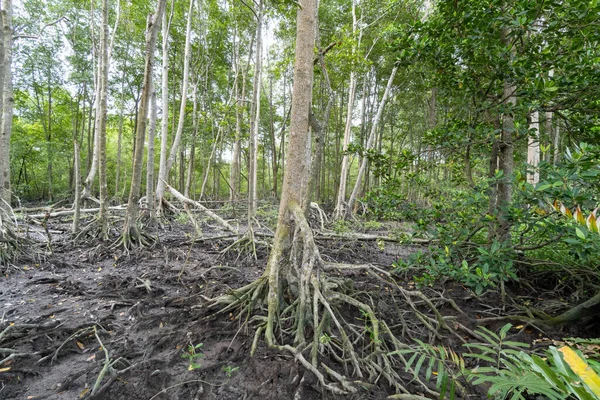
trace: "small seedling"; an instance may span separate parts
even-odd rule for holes
[[[239,371],[239,367],[234,367],[230,365],[226,365],[228,366],[223,366],[222,369],[225,373],[227,377],[227,378],[231,378],[234,372],[235,373],[238,369]]]
[[[187,359],[189,363],[188,370],[191,371],[198,369],[202,366],[199,362],[204,355],[203,353],[198,350],[202,348],[203,343],[199,343],[195,345],[192,344],[188,345],[187,352],[181,354],[181,357]]]

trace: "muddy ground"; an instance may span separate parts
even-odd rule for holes
[[[159,246],[129,254],[111,250],[93,241],[74,245],[64,233],[68,231],[67,223],[48,221],[53,240],[49,247],[43,243],[45,236],[38,226],[39,241],[31,248],[41,248],[46,254],[4,270],[0,283],[0,360],[14,353],[14,357],[0,364],[0,399],[70,399],[89,398],[108,356],[118,374],[107,373],[99,383],[95,399],[291,399],[297,394],[302,399],[333,398],[330,394],[322,392],[314,376],[301,368],[290,355],[267,350],[262,344],[255,356],[250,357],[249,350],[254,333],[231,314],[208,318],[202,307],[206,300],[252,281],[262,273],[266,262],[266,249],[259,250],[258,259],[236,254],[222,255],[220,251],[232,242],[205,222],[203,239],[195,238],[194,229],[188,224],[173,221],[158,229]],[[326,261],[376,264],[386,270],[392,270],[392,263],[418,249],[414,246],[389,244],[382,246],[374,242],[319,239],[318,243]],[[464,311],[473,315],[494,315],[498,299],[492,295],[482,302],[460,286],[451,285],[442,292],[455,299]],[[394,313],[389,303],[391,290],[363,271],[344,272],[345,277],[354,281],[354,287],[376,297],[376,303]],[[396,392],[381,382],[347,398],[380,399]],[[530,330],[520,332],[518,340],[531,341],[542,334]],[[418,338],[419,321],[410,324]],[[443,304],[441,310],[452,313],[451,308]],[[408,279],[404,284],[413,290],[413,283]],[[461,345],[448,340],[447,345]]]

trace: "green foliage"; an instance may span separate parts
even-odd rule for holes
[[[192,344],[188,345],[187,351],[181,354],[181,357],[187,360],[189,364],[188,366],[188,370],[193,371],[193,370],[201,368],[200,360],[205,355],[199,351],[203,346],[203,343],[199,343],[195,345]]]
[[[401,355],[406,361],[405,368],[405,372],[411,372],[415,380],[422,372],[425,367],[425,377],[426,381],[431,382],[432,376],[436,376],[435,381],[435,385],[440,394],[440,399],[448,398],[452,400],[456,398],[456,391],[459,380],[463,379],[462,373],[465,369],[465,363],[463,358],[451,349],[440,346],[434,346],[415,339],[417,346],[412,349],[403,349],[388,353],[388,356],[395,355]]]
[[[408,261],[399,260],[393,265],[398,273],[412,269],[423,270],[421,274],[413,277],[414,281],[420,286],[430,286],[441,280],[451,279],[462,284],[471,289],[479,296],[487,289],[497,287],[501,281],[517,280],[516,272],[510,257],[512,253],[508,247],[502,245],[495,240],[490,247],[483,246],[477,247],[478,257],[471,262],[463,259],[459,262],[454,261],[449,245],[442,249],[430,249],[429,253],[417,252],[410,256]]]
[[[227,377],[227,378],[231,378],[235,372],[239,371],[239,367],[234,367],[230,365],[227,365],[222,367],[223,372],[224,372]]]
[[[395,351],[387,354],[400,356],[405,362],[405,371],[412,373],[414,378],[424,376],[428,382],[436,375],[436,387],[440,392],[440,399],[454,399],[457,387],[464,391],[463,386],[456,386],[460,381],[486,389],[488,398],[525,400],[537,394],[551,400],[561,400],[575,397],[584,400],[592,400],[597,398],[595,383],[599,380],[600,364],[592,360],[584,361],[580,354],[567,347],[559,349],[552,346],[545,352],[545,358],[527,351],[529,344],[508,340],[508,333],[513,325],[507,323],[496,333],[484,327],[477,327],[476,332],[482,339],[482,343],[468,343],[463,346],[469,351],[460,355],[442,346],[435,346],[417,340],[414,347]],[[479,364],[472,369],[465,366],[473,363]]]

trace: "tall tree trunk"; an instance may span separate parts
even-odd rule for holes
[[[117,147],[116,165],[115,186],[115,190],[114,194],[115,198],[118,198],[119,194],[120,172],[121,168],[122,139],[123,134],[124,112],[125,103],[124,94],[124,89],[125,69],[123,69],[121,80],[121,86],[120,90],[121,94],[121,102],[119,112],[118,132]]]
[[[2,8],[1,12],[2,22],[0,44],[1,47],[0,52],[0,108],[1,115],[0,124],[0,213],[10,207],[11,202],[10,161],[10,142],[12,129],[13,107],[14,102],[12,80],[12,36],[13,32],[12,19],[12,0],[2,0],[1,4]]]
[[[157,201],[159,205],[162,204],[162,199],[164,195],[165,187],[165,183],[167,182],[169,173],[174,163],[180,147],[185,119],[185,112],[187,101],[189,74],[189,70],[191,46],[191,26],[194,7],[193,8],[194,0],[190,0],[187,19],[185,47],[184,60],[184,67],[183,71],[181,97],[179,117],[176,133],[172,144],[169,156],[164,165],[161,163],[159,171],[159,180],[157,186]],[[162,156],[162,148],[161,153]]]
[[[316,24],[316,0],[301,0],[297,13],[297,30],[292,107],[290,126],[288,160],[285,169],[277,228],[273,245],[264,275],[268,277],[269,288],[268,303],[268,318],[265,333],[266,341],[271,347],[276,344],[275,331],[276,316],[280,311],[279,307],[280,299],[284,292],[281,288],[285,281],[292,280],[290,270],[286,267],[285,256],[290,250],[294,215],[299,216],[305,211],[308,204],[310,187],[310,170],[311,160],[310,153],[311,143],[309,129],[309,113],[312,99],[313,65]],[[299,321],[303,324],[303,318],[299,317]]]
[[[256,49],[255,58],[255,67],[253,83],[253,94],[252,103],[249,145],[248,191],[248,225],[252,226],[258,202],[257,193],[258,146],[258,137],[260,125],[260,99],[261,81],[262,59],[262,33],[263,11],[263,1],[259,0],[257,7]]]
[[[164,184],[161,183],[167,163],[168,132],[169,130],[169,91],[169,32],[171,20],[174,10],[174,0],[171,5],[170,17],[165,13],[163,14],[162,27],[162,65],[161,88],[162,92],[161,101],[162,112],[161,127],[161,142],[159,162],[159,170],[158,179],[156,187],[155,200],[160,212],[162,200],[164,196]]]
[[[343,143],[343,152],[340,177],[336,205],[334,212],[334,218],[339,219],[344,217],[346,213],[345,205],[346,193],[346,189],[349,167],[349,155],[347,154],[351,136],[353,113],[357,80],[354,70],[352,70],[350,74],[350,80],[345,129]],[[356,35],[357,30],[356,1],[354,0],[352,2],[353,34]],[[356,52],[357,46],[354,44],[352,54],[354,56]]]
[[[365,148],[365,152],[371,149],[383,112],[388,97],[391,90],[392,84],[398,69],[398,66],[394,66],[381,100],[378,107],[377,112],[373,121],[368,139]],[[354,203],[356,202],[362,179],[365,173],[368,161],[368,157],[363,157],[362,160],[352,194],[348,203],[348,213],[353,213]]]
[[[508,212],[512,199],[512,182],[514,166],[514,130],[515,126],[513,113],[517,102],[516,91],[516,85],[507,78],[505,78],[503,91],[504,107],[505,111],[502,115],[502,128],[499,146],[499,157],[498,166],[503,175],[498,184],[497,206],[498,228],[495,234],[495,238],[501,242],[509,242],[511,238],[511,224]],[[508,30],[503,30],[500,37],[507,48],[511,47],[511,58],[514,58],[514,46],[511,46]]]
[[[150,110],[150,114],[148,134],[147,156],[146,179],[146,200],[149,213],[151,219],[155,218],[154,184],[155,144],[155,140],[157,124],[157,99],[156,90],[153,79],[150,80],[151,87]],[[158,24],[158,18],[156,22]]]
[[[159,25],[166,6],[166,0],[159,0],[155,14],[148,16],[146,35],[145,64],[142,91],[140,102],[139,116],[139,120],[135,137],[136,143],[133,163],[133,167],[130,190],[126,215],[122,233],[124,246],[128,248],[132,245],[144,245],[145,241],[144,237],[138,228],[136,223],[139,213],[139,201],[142,176],[143,154],[147,123],[149,105],[153,90],[152,78],[154,65],[154,55],[156,47]]]
[[[193,125],[193,129],[191,141],[190,158],[189,158],[187,174],[184,192],[184,196],[189,198],[189,195],[193,178],[195,161],[196,144],[196,140],[198,131],[198,90],[199,82],[194,83],[193,96],[193,109],[192,113]]]
[[[100,186],[99,193],[99,213],[98,218],[100,226],[100,235],[103,240],[108,239],[108,199],[107,176],[106,162],[107,158],[106,149],[107,100],[108,94],[108,71],[109,65],[108,54],[109,38],[108,15],[109,7],[108,0],[102,0],[102,14],[101,35],[100,39],[101,43],[99,88],[99,98],[97,112],[97,129],[96,134],[98,137],[98,154],[99,182]]]

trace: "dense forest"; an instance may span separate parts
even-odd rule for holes
[[[0,0],[0,398],[13,399],[319,399],[600,399],[600,218],[600,3],[596,0],[188,0]]]

